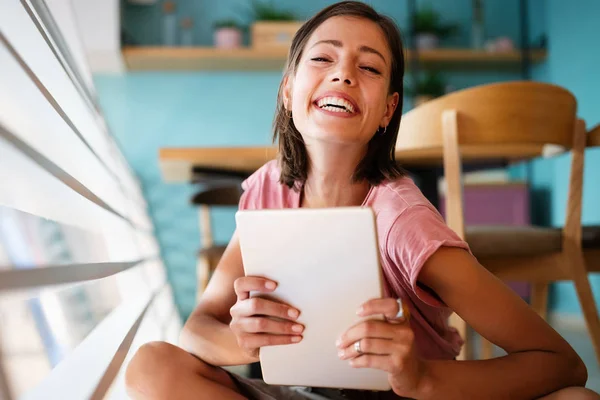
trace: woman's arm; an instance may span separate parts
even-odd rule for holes
[[[236,302],[236,295],[234,291],[234,281],[244,275],[239,241],[236,234],[234,234],[198,304],[185,324],[181,333],[179,343],[182,348],[212,365],[222,366],[247,364],[257,360],[253,358],[249,358],[245,352],[238,346],[236,338],[229,326],[231,320],[230,309]]]
[[[581,359],[564,339],[503,283],[478,263],[476,259],[464,249],[442,247],[424,265],[419,276],[419,283],[431,288],[443,301],[481,335],[506,351],[508,355],[495,359],[475,361],[427,361],[425,375],[418,398],[448,399],[479,398],[493,399],[516,398],[528,399],[537,398],[565,387],[586,385],[587,371]]]
[[[250,298],[250,292],[269,293],[276,289],[276,283],[262,277],[244,277],[243,266],[239,241],[235,233],[198,305],[186,323],[180,336],[180,346],[209,364],[219,366],[240,365],[258,361],[259,349],[264,346],[292,344],[300,341],[303,327],[295,321],[300,312],[289,305],[262,298]]]

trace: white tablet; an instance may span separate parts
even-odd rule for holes
[[[390,390],[386,372],[373,369],[357,369],[350,367],[348,361],[339,359],[335,342],[342,333],[361,320],[356,314],[356,309],[369,299],[382,297],[383,290],[374,214],[370,208],[350,207],[344,208],[239,211],[236,215],[237,228],[246,275],[264,276],[279,283],[272,296],[298,308],[301,312],[298,321],[305,325],[302,342],[295,344],[262,347],[260,353],[260,358],[264,381],[268,384],[372,390]]]

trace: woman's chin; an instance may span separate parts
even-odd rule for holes
[[[368,141],[361,139],[361,135],[357,132],[351,132],[347,129],[343,130],[343,129],[326,128],[322,128],[314,134],[309,136],[315,141],[316,141],[328,144],[347,145],[351,145],[366,144]]]

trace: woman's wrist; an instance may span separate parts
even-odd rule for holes
[[[435,362],[427,360],[422,360],[422,374],[414,393],[409,397],[419,399],[430,399],[434,397],[434,387],[436,387],[436,374],[434,373],[435,367]]]

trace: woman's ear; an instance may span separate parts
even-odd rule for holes
[[[291,102],[292,84],[292,80],[291,80],[289,75],[285,75],[283,83],[282,97],[283,105],[286,111],[291,111]]]
[[[399,103],[399,94],[396,92],[391,95],[387,96],[386,109],[381,121],[380,126],[385,127],[389,124]]]

